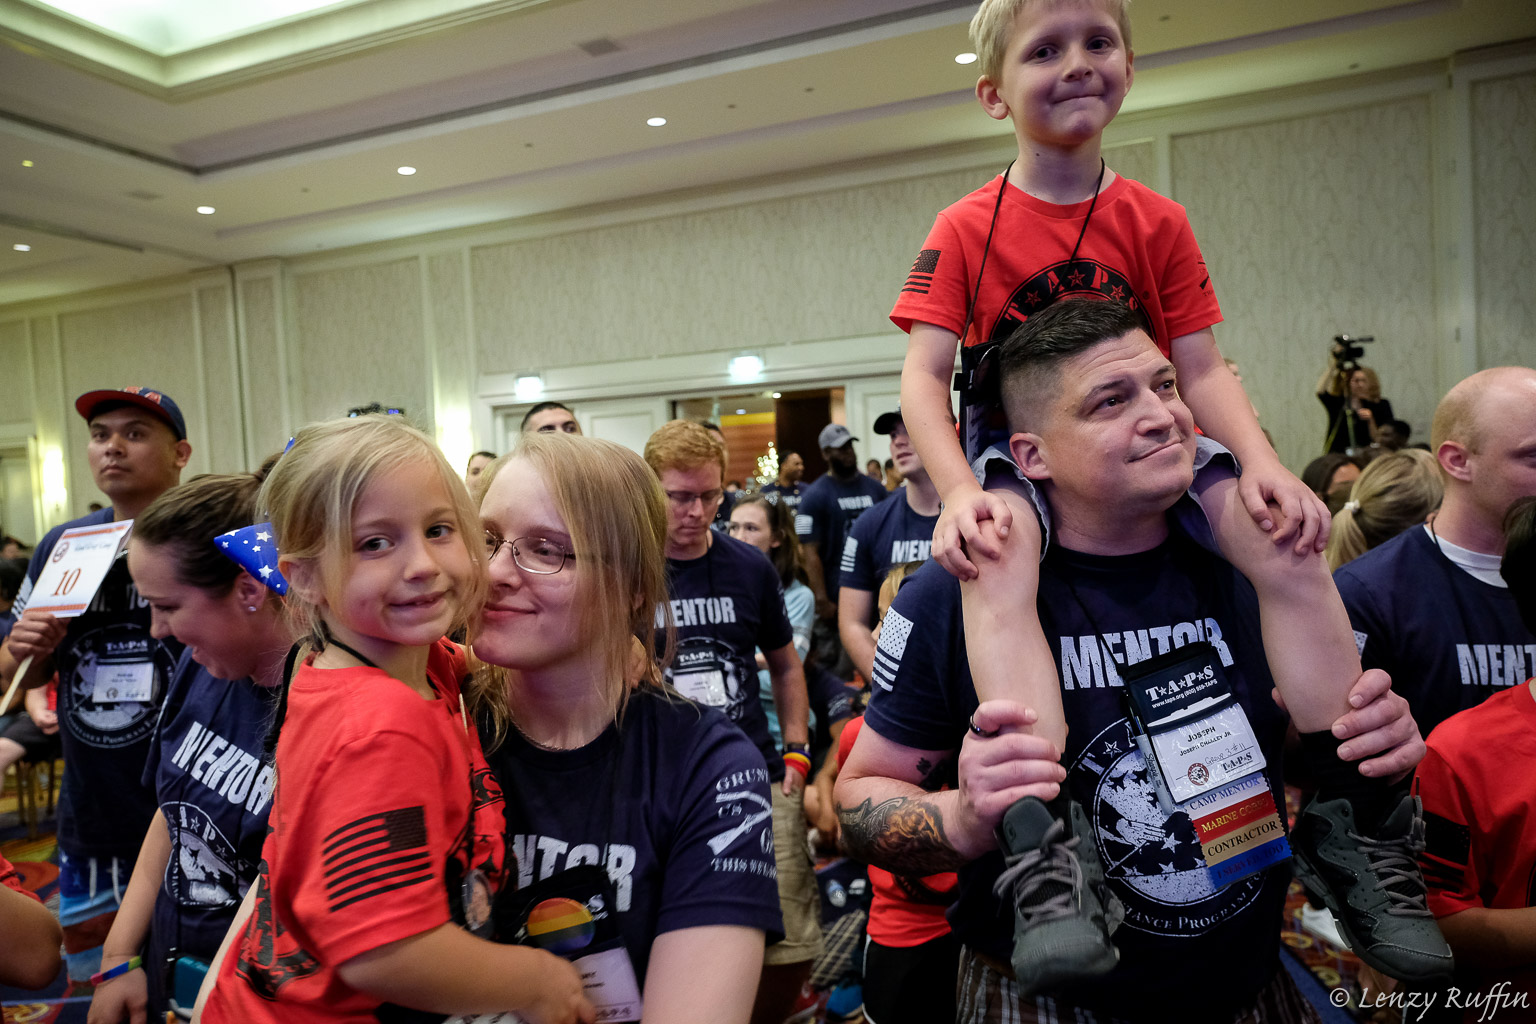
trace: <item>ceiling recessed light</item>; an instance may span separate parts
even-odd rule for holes
[[[196,207],[196,212],[203,215],[210,215],[215,213],[216,209],[214,207],[205,205]]]
[[[954,60],[957,64],[964,65],[972,64],[978,60],[978,55],[973,52],[966,52],[955,55]]]
[[[25,168],[30,168],[34,166],[34,162],[29,159],[23,159],[20,164]]]
[[[736,415],[746,415],[746,408],[738,408],[736,411]]]
[[[780,399],[782,396],[781,392],[776,391],[771,393],[771,397],[774,399]]]
[[[653,127],[658,127],[666,125],[668,123],[666,117],[654,116],[647,119],[646,124]]]
[[[398,175],[407,176],[413,175],[418,171],[415,167],[407,165],[397,167]]]
[[[21,243],[15,243],[12,247],[14,251],[23,252],[27,252],[31,250],[31,246],[29,244]]]

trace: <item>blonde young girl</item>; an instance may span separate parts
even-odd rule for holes
[[[544,951],[487,942],[488,907],[507,870],[501,792],[488,774],[459,684],[467,672],[463,651],[443,637],[476,610],[485,588],[482,537],[463,484],[426,436],[397,419],[375,416],[330,422],[305,429],[269,475],[258,502],[271,516],[279,569],[289,582],[288,611],[311,650],[288,685],[278,717],[277,790],[248,920],[234,925],[200,1019],[208,1023],[408,1020],[400,1006],[442,1014],[512,1010],[535,1024],[570,1024],[593,1019],[576,971],[568,962]]]

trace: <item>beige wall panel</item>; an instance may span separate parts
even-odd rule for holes
[[[1430,102],[1423,96],[1320,115],[1176,137],[1171,144],[1175,195],[1186,207],[1208,263],[1226,320],[1215,329],[1222,351],[1240,362],[1245,382],[1285,464],[1298,471],[1322,450],[1326,422],[1313,390],[1334,334],[1373,334],[1377,339],[1364,362],[1376,368],[1398,416],[1412,423],[1416,440],[1425,436],[1440,390],[1434,378],[1436,331],[1431,223]]]
[[[748,349],[787,342],[868,335],[892,330],[886,315],[937,211],[990,180],[1002,168],[989,166],[538,239],[481,247],[473,252],[474,317],[479,371],[492,373],[726,349]]]
[[[6,396],[0,404],[0,423],[18,423],[31,421],[34,413],[34,393],[31,348],[26,321],[18,319],[0,324],[0,366],[8,383]]]
[[[294,426],[286,421],[283,400],[282,365],[278,349],[280,336],[281,312],[278,304],[279,290],[277,278],[262,276],[239,281],[240,299],[240,319],[245,357],[244,391],[249,404],[245,411],[253,462],[257,465],[267,455],[281,450]]]
[[[231,321],[231,292],[227,286],[200,288],[196,293],[199,335],[203,349],[204,390],[207,400],[201,414],[206,425],[201,444],[207,455],[207,463],[215,472],[226,473],[246,469],[243,447],[242,402],[240,397],[238,372],[235,363]]]
[[[1135,180],[1157,189],[1157,148],[1154,141],[1145,140],[1106,148],[1103,155],[1110,169],[1121,176]]]
[[[296,411],[303,423],[345,415],[348,408],[374,402],[404,405],[414,422],[429,429],[431,377],[424,350],[421,283],[417,259],[411,258],[291,276],[294,335],[288,343]]]
[[[1478,356],[1480,366],[1512,364],[1536,366],[1536,217],[1536,73],[1474,83],[1471,89],[1472,115],[1473,177]]]
[[[433,254],[427,260],[427,280],[430,326],[443,385],[468,395],[472,369],[469,333],[467,291],[469,284],[462,255],[458,252]]]
[[[70,468],[71,507],[78,516],[89,501],[105,501],[93,484],[85,457],[88,425],[72,410],[76,396],[92,389],[137,385],[162,389],[176,401],[186,419],[194,452],[184,473],[189,474],[209,471],[204,438],[196,435],[206,400],[198,367],[191,291],[59,315],[58,320],[65,397],[68,404],[65,458]]]

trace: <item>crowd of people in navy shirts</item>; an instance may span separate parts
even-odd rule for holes
[[[668,421],[637,451],[583,434],[579,411],[551,400],[528,409],[511,452],[477,451],[462,468],[402,417],[374,414],[305,425],[258,469],[181,478],[195,443],[178,402],[157,388],[104,386],[77,397],[92,480],[108,502],[0,562],[7,637],[0,653],[0,765],[62,757],[56,909],[44,907],[0,857],[0,983],[38,989],[64,971],[95,1024],[149,1021],[477,1021],[779,1024],[792,1018],[978,1024],[1041,1021],[1316,1022],[1320,1008],[1283,965],[1281,910],[1294,879],[1363,965],[1356,1005],[1432,1007],[1446,1019],[1536,1019],[1536,802],[1523,755],[1536,753],[1536,369],[1489,366],[1447,389],[1420,446],[1345,344],[1333,349],[1316,393],[1328,418],[1321,457],[1298,477],[1281,464],[1213,330],[1222,316],[1184,208],[1106,167],[1100,141],[1133,79],[1124,1],[984,0],[972,24],[983,110],[1014,125],[1020,158],[934,219],[890,314],[909,337],[899,405],[873,421],[892,459],[865,463],[847,424],[820,427],[818,478],[805,481],[808,452],[781,451],[774,479],[729,480],[726,433],[715,423]],[[870,897],[851,962],[860,997],[837,1009],[817,1004],[810,975],[827,952],[817,854],[866,864]],[[65,618],[37,606],[40,582],[76,538],[131,521],[132,531],[82,611]],[[1292,819],[1286,784],[1305,794]]]

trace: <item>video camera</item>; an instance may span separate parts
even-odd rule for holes
[[[1374,336],[1351,336],[1344,333],[1334,337],[1332,345],[1332,356],[1336,367],[1340,373],[1348,373],[1359,367],[1359,360],[1364,354],[1363,344],[1374,342]]]

